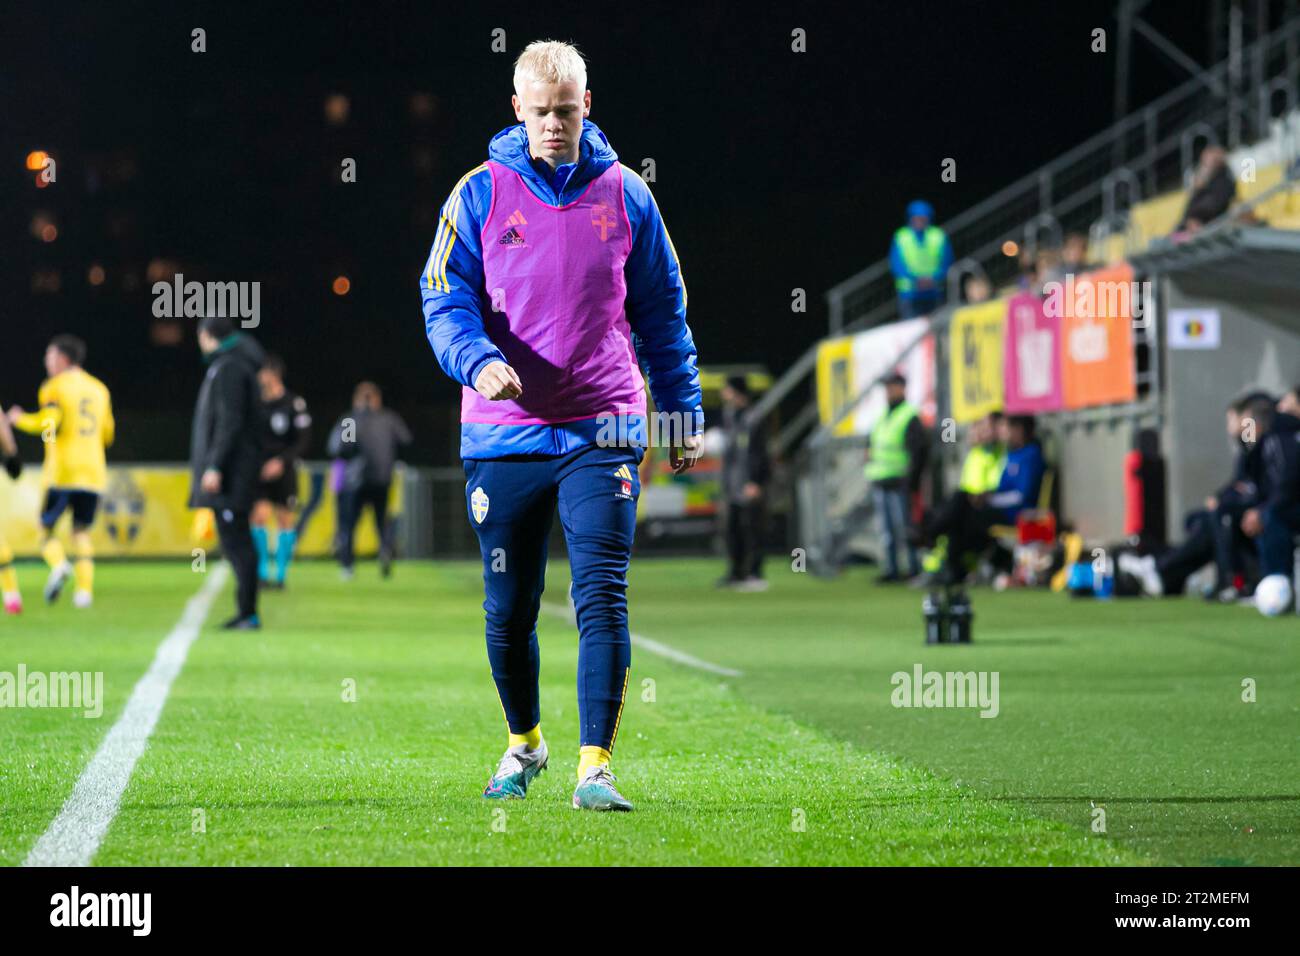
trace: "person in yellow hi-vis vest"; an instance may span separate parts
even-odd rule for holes
[[[898,299],[899,317],[905,319],[928,315],[943,303],[946,297],[946,275],[954,259],[951,244],[945,232],[932,223],[934,212],[930,204],[922,200],[915,200],[907,208],[908,223],[895,232],[891,246],[890,261]]]
[[[44,594],[47,603],[57,599],[69,577],[75,576],[74,606],[87,609],[93,602],[93,550],[90,531],[106,481],[105,448],[113,443],[115,428],[109,391],[104,384],[81,368],[86,356],[86,344],[75,335],[56,335],[47,348],[43,362],[49,377],[39,389],[39,410],[28,413],[16,405],[8,411],[8,419],[18,430],[41,437],[45,451],[43,479],[47,491],[39,520],[45,533],[42,554],[50,569]],[[74,568],[54,531],[55,525],[65,510],[72,511]]]
[[[906,400],[906,379],[897,370],[884,379],[887,407],[871,431],[869,457],[864,472],[872,484],[871,492],[882,545],[884,572],[878,580],[881,584],[901,581],[897,552],[900,548],[906,552],[909,578],[917,576],[921,570],[912,532],[912,498],[918,491],[928,455],[928,438],[916,407]]]
[[[953,521],[952,510],[960,506],[959,496],[985,496],[997,490],[1005,463],[1006,451],[1000,439],[1003,417],[1002,411],[994,410],[971,424],[968,430],[969,448],[961,467],[957,495],[938,505],[926,515],[922,523],[923,537],[934,544],[922,563],[926,572],[934,576],[941,571],[947,559],[948,539],[947,534],[934,532],[933,528],[948,526]]]

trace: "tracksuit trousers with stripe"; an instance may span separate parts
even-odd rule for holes
[[[478,536],[483,563],[487,650],[494,681],[511,733],[523,734],[540,724],[537,622],[544,587],[548,540],[557,507],[567,546],[579,636],[577,682],[580,744],[612,750],[626,693],[631,654],[626,601],[627,575],[636,522],[636,502],[640,489],[637,467],[643,453],[638,448],[602,447],[592,444],[562,456],[516,456],[462,461],[467,480],[465,491],[469,521]]]

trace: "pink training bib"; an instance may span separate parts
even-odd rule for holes
[[[625,207],[621,167],[616,162],[589,184],[578,200],[554,208],[534,195],[516,172],[491,160],[492,205],[481,232],[486,293],[491,307],[484,315],[486,333],[520,377],[524,393],[518,400],[488,401],[471,388],[463,389],[461,422],[496,424],[551,424],[610,415],[645,414],[644,383],[631,342],[631,332],[624,309],[626,291],[624,268],[631,246],[630,226]]]

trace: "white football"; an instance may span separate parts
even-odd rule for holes
[[[1254,595],[1255,605],[1262,614],[1271,617],[1287,612],[1292,603],[1292,590],[1290,582],[1286,576],[1278,574],[1265,577],[1259,582]]]

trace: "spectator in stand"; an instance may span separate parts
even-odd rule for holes
[[[1038,295],[1043,295],[1043,287],[1050,282],[1063,283],[1065,275],[1060,250],[1045,247],[1039,249],[1035,256],[1035,281],[1032,288]]]
[[[1019,291],[1037,294],[1041,294],[1041,287],[1038,282],[1038,274],[1036,257],[1027,245],[1020,248],[1017,258],[1018,272],[1016,278],[1016,286]]]
[[[897,554],[898,549],[906,550],[909,578],[920,574],[919,558],[912,537],[912,499],[918,491],[928,456],[928,437],[915,406],[906,401],[906,379],[896,371],[884,379],[887,408],[873,428],[870,436],[869,459],[864,472],[872,484],[873,505],[879,524],[885,570],[877,583],[894,583],[902,581]]]
[[[916,199],[907,208],[908,223],[897,230],[893,238],[890,255],[891,269],[894,276],[898,300],[899,317],[905,319],[928,315],[945,302],[947,272],[953,261],[951,243],[943,230],[932,224],[934,210],[928,202]]]
[[[989,301],[992,297],[992,286],[986,276],[971,274],[966,277],[964,285],[965,303],[974,304]]]
[[[1192,184],[1190,196],[1181,220],[1176,228],[1176,232],[1194,233],[1227,212],[1236,196],[1236,183],[1228,166],[1226,152],[1222,147],[1211,144],[1202,150]]]
[[[958,583],[966,577],[968,556],[981,554],[991,545],[990,530],[997,525],[1014,525],[1021,510],[1036,508],[1046,467],[1042,448],[1036,436],[1036,425],[1032,416],[1012,416],[999,420],[998,435],[1006,448],[1006,457],[995,488],[990,492],[974,494],[958,490],[943,508],[937,509],[926,524],[926,535],[933,540],[940,534],[948,535],[948,553],[946,562],[936,583]]]
[[[1086,236],[1077,232],[1070,232],[1065,237],[1061,252],[1061,269],[1064,274],[1072,274],[1077,277],[1088,270],[1087,256],[1088,252],[1088,241]]]
[[[1254,545],[1242,531],[1242,519],[1246,512],[1258,504],[1261,473],[1261,442],[1252,440],[1259,415],[1271,417],[1273,402],[1270,396],[1256,392],[1233,402],[1226,411],[1227,431],[1236,449],[1233,473],[1227,484],[1205,500],[1205,507],[1188,513],[1184,522],[1186,537],[1182,543],[1157,555],[1122,554],[1118,562],[1119,570],[1135,577],[1149,596],[1178,595],[1182,593],[1190,576],[1212,560],[1216,567],[1216,583],[1204,595],[1206,599],[1231,602],[1254,589],[1244,583],[1239,589],[1236,578],[1244,577],[1247,552],[1254,552]]]

